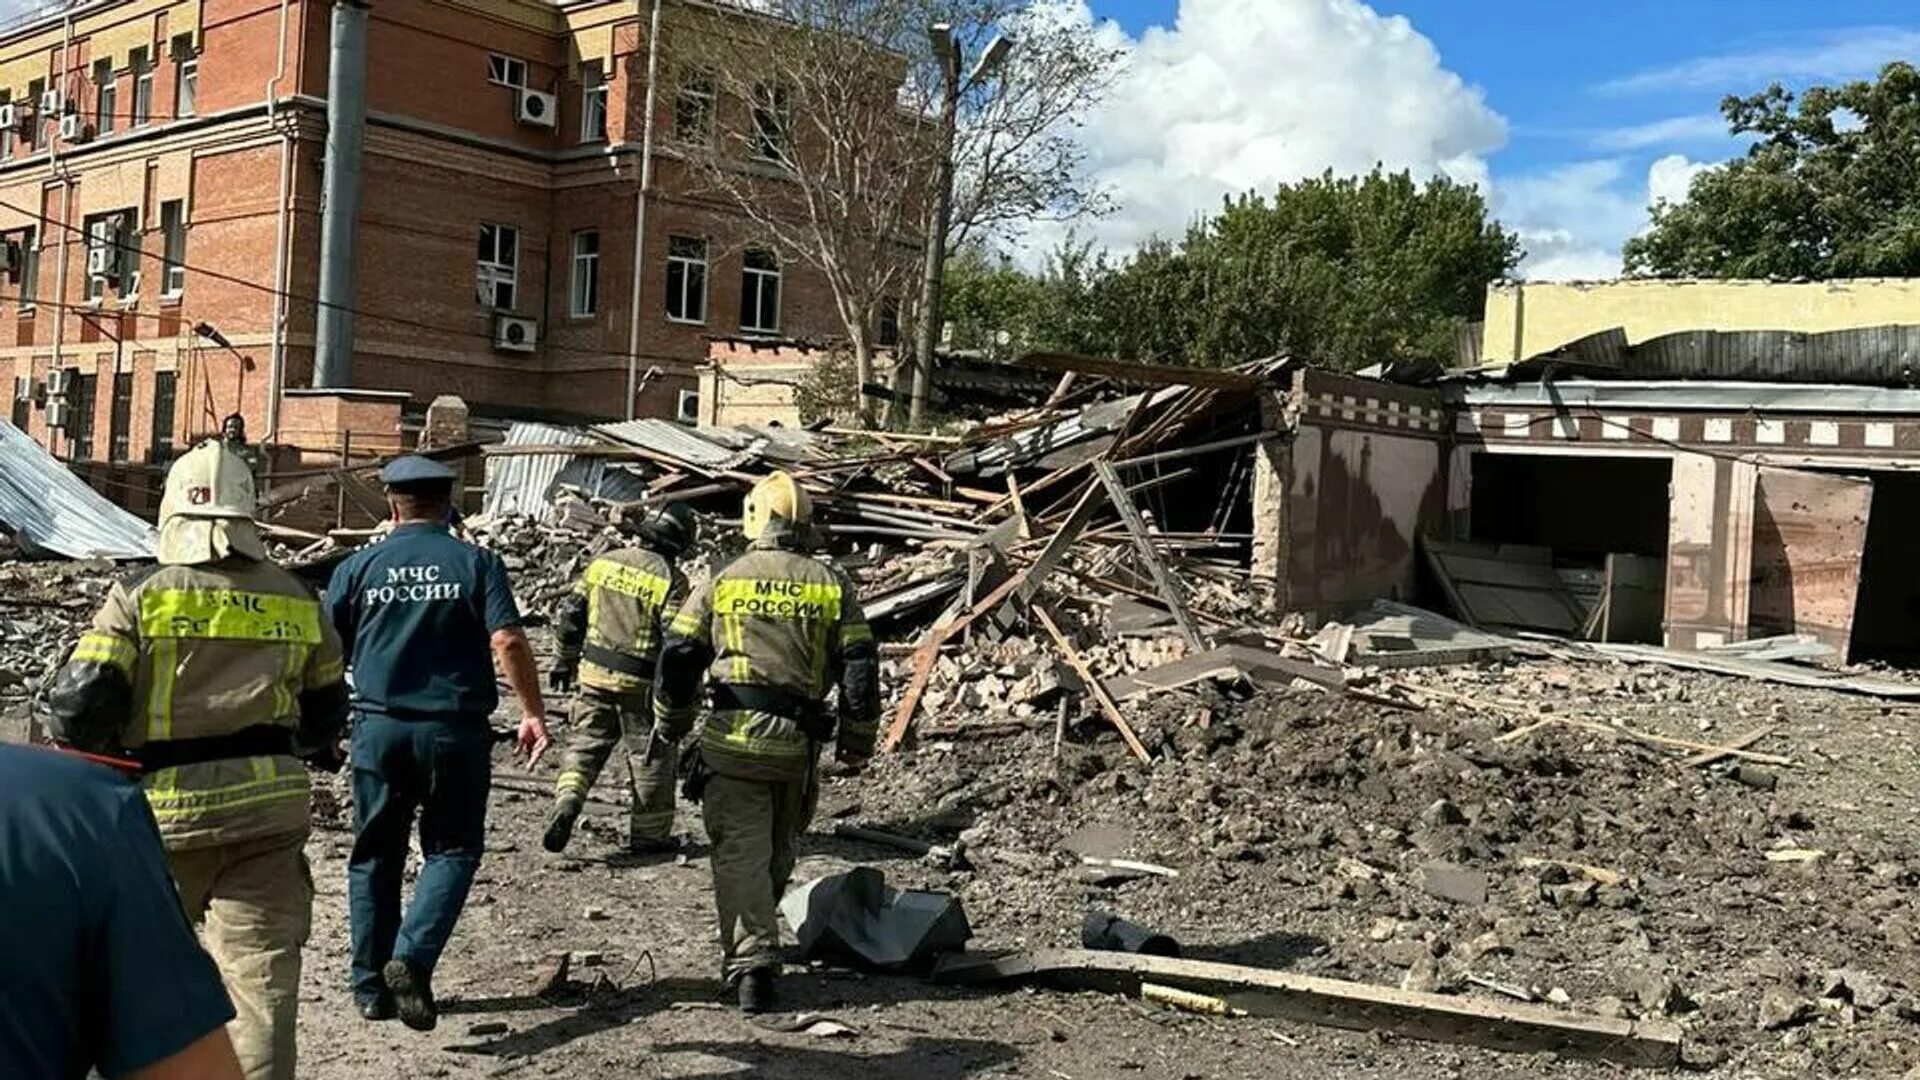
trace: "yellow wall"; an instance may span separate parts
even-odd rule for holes
[[[1485,318],[1484,361],[1492,363],[1525,359],[1601,330],[1622,326],[1632,343],[1684,330],[1793,330],[1809,332],[1895,324],[1920,324],[1920,279],[1860,279],[1804,283],[1630,280],[1594,283],[1504,283],[1489,287]]]

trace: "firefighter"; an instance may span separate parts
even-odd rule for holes
[[[618,745],[625,743],[630,787],[629,850],[638,855],[653,855],[673,851],[674,789],[678,761],[675,747],[654,735],[649,697],[663,626],[686,598],[686,579],[674,564],[697,540],[698,520],[682,503],[646,512],[636,525],[639,545],[613,550],[593,560],[562,605],[555,631],[558,656],[549,681],[554,692],[577,690],[573,713],[575,728],[555,790],[555,799],[542,844],[554,854],[565,850],[588,792]]]
[[[668,627],[654,684],[655,717],[667,738],[677,742],[692,726],[704,680],[710,708],[686,767],[688,797],[702,803],[709,836],[724,978],[736,986],[742,1012],[763,1013],[774,1007],[778,936],[775,905],[795,865],[797,840],[808,824],[817,800],[816,766],[822,744],[835,742],[837,760],[851,772],[863,767],[873,750],[878,709],[877,650],[852,586],[840,568],[809,553],[814,546],[810,501],[788,473],[776,472],[755,486],[746,498],[743,530],[750,549],[690,596]],[[828,693],[838,687],[836,707],[829,710]]]
[[[230,1030],[241,1064],[251,1080],[290,1080],[295,1074],[295,1036],[302,947],[308,937],[313,893],[303,846],[308,835],[310,792],[306,763],[337,771],[347,700],[340,641],[308,586],[269,561],[253,520],[254,484],[246,463],[220,442],[206,442],[181,457],[167,474],[155,566],[138,570],[115,585],[48,693],[48,728],[57,741],[77,749],[135,761],[185,907],[219,966],[237,1013]]]

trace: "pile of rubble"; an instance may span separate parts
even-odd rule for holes
[[[36,562],[0,562],[0,739],[23,739],[28,729],[31,698],[37,689],[56,671],[92,618],[118,571],[113,563],[103,560]]]

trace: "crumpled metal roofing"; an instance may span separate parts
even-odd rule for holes
[[[573,454],[546,454],[502,455],[486,460],[486,489],[481,512],[490,517],[515,514],[540,515],[550,506],[549,493],[560,474],[573,459]],[[509,428],[503,443],[510,446],[592,446],[597,441],[578,430],[537,423],[521,422]]]
[[[698,435],[691,429],[677,422],[654,418],[644,418],[615,423],[595,425],[592,431],[616,442],[653,451],[696,466],[709,469],[730,468],[744,457],[741,452],[721,446]]]
[[[13,535],[29,552],[46,551],[73,558],[141,559],[154,557],[157,533],[154,527],[108,501],[16,427],[0,419],[0,526]]]
[[[1604,379],[1708,379],[1720,381],[1839,384],[1904,387],[1920,384],[1920,325],[1883,325],[1814,332],[1779,330],[1688,330],[1669,333],[1631,344],[1623,328],[1601,330],[1516,363],[1464,373],[1514,380],[1537,378],[1548,366]]]

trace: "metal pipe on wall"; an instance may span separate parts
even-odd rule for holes
[[[636,199],[632,278],[630,294],[630,331],[628,344],[625,418],[634,419],[637,414],[637,398],[640,387],[639,361],[640,357],[642,280],[645,267],[645,234],[648,195],[652,184],[654,135],[661,7],[661,0],[652,0],[647,46],[648,52],[639,184]]]
[[[313,386],[317,388],[341,388],[351,385],[354,342],[354,265],[356,224],[359,206],[366,108],[366,0],[334,0],[327,111],[328,127],[322,194],[322,243]]]
[[[270,443],[279,437],[280,401],[285,382],[285,343],[288,308],[286,298],[289,270],[290,206],[294,134],[293,125],[287,124],[282,133],[279,187],[276,208],[274,303],[270,329],[270,364],[268,376],[266,426],[260,437],[261,442]],[[269,129],[278,121],[278,91],[287,69],[287,39],[289,0],[280,0],[276,65],[275,73],[264,88]]]

